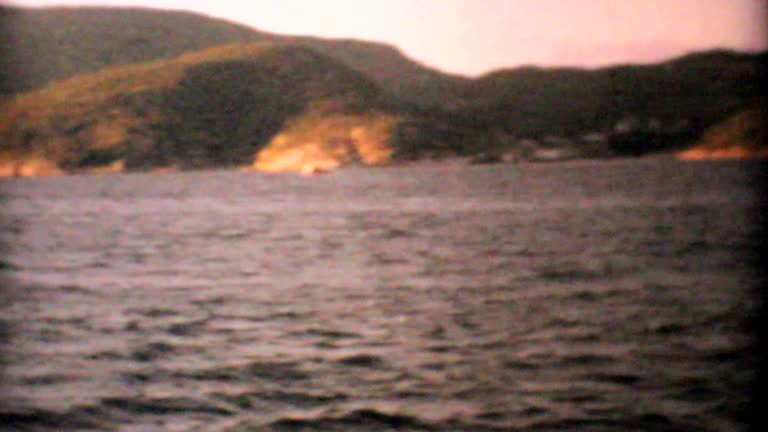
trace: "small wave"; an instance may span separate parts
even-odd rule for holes
[[[618,257],[598,257],[584,261],[574,260],[565,260],[558,262],[549,262],[538,267],[535,270],[536,277],[546,280],[561,282],[590,281],[597,279],[608,278],[612,278],[637,271],[638,265],[631,260]]]
[[[253,234],[249,231],[245,230],[230,229],[228,230],[223,230],[213,233],[209,234],[210,237],[218,237],[224,239],[237,239],[248,238]]]
[[[337,359],[337,363],[348,366],[352,366],[370,368],[382,368],[385,364],[384,360],[377,356],[369,354],[357,354]]]
[[[272,313],[264,317],[259,319],[260,321],[279,320],[293,320],[303,318],[307,313],[290,310],[280,310]]]
[[[556,420],[546,420],[529,424],[530,430],[554,430],[587,431],[661,431],[661,430],[670,432],[677,431],[700,430],[699,428],[692,428],[691,425],[682,424],[673,422],[669,417],[663,415],[650,413],[641,415],[628,417],[620,419],[608,418],[594,418],[582,419],[576,418]]]
[[[403,230],[401,229],[392,228],[384,231],[379,237],[383,239],[409,238],[414,237],[417,235],[415,232]]]
[[[174,377],[179,378],[200,381],[240,381],[247,377],[242,368],[234,367],[214,367],[216,368],[211,368],[189,371],[183,371],[174,373]]]
[[[309,375],[298,367],[297,363],[289,362],[255,362],[250,364],[224,366],[188,371],[182,371],[174,373],[174,377],[189,379],[207,381],[240,381],[254,378],[275,381],[295,381],[307,379]]]
[[[343,430],[347,428],[351,430],[382,430],[430,431],[441,430],[436,425],[425,422],[411,416],[398,414],[390,414],[370,409],[362,409],[352,411],[340,416],[329,416],[325,415],[309,418],[284,418],[277,420],[269,425],[269,430],[282,431]]]
[[[297,363],[291,362],[256,362],[249,365],[246,369],[247,373],[252,376],[264,379],[279,380],[303,380],[309,378],[308,374],[299,368]]]
[[[88,328],[89,323],[87,319],[79,316],[74,317],[69,317],[65,318],[55,317],[44,317],[43,320],[44,323],[60,326],[70,326],[78,328]]]
[[[236,394],[221,394],[215,395],[216,398],[242,409],[250,409],[256,406],[261,406],[265,402],[272,404],[276,403],[290,405],[302,409],[313,408],[336,402],[345,401],[349,399],[348,395],[341,393],[321,393],[310,391],[284,391],[276,390],[274,391],[268,391],[252,392]]]
[[[547,352],[525,352],[519,354],[513,358],[510,358],[503,362],[504,367],[508,369],[524,371],[555,367],[560,368],[605,366],[618,362],[617,358],[611,356],[585,353],[559,356],[553,353]]]
[[[642,381],[642,377],[633,374],[617,373],[605,373],[602,372],[598,373],[587,374],[585,378],[596,381],[622,385],[627,386],[634,385],[641,381]]]
[[[94,291],[79,285],[69,284],[65,284],[67,285],[62,285],[57,288],[62,292],[69,293],[88,294],[92,294]]]
[[[568,282],[583,280],[590,280],[598,278],[600,275],[598,271],[574,263],[561,263],[559,264],[550,264],[539,267],[536,271],[538,278],[545,280]]]
[[[132,359],[139,362],[150,362],[170,354],[175,351],[175,347],[165,342],[152,342],[135,350],[131,355]]]
[[[451,344],[438,344],[436,345],[431,345],[426,348],[428,351],[436,353],[442,353],[449,352],[456,349],[457,348],[455,345]]]
[[[269,393],[255,394],[253,395],[270,401],[287,403],[301,407],[311,406],[347,400],[348,396],[342,393],[326,394],[320,393],[298,392],[274,391]]]
[[[740,347],[733,347],[718,349],[713,349],[706,353],[703,357],[704,360],[721,364],[727,362],[744,362],[748,361],[753,357],[755,353],[749,350],[749,347]]]
[[[713,402],[725,400],[728,396],[724,392],[705,386],[693,386],[695,387],[686,388],[674,393],[669,396],[672,399],[691,402]]]
[[[662,335],[675,335],[683,333],[690,328],[688,326],[680,323],[670,322],[664,323],[650,323],[647,328],[650,331]]]
[[[558,359],[558,364],[561,366],[582,366],[603,365],[607,365],[619,361],[616,357],[605,355],[583,353],[579,353],[581,354],[566,355]]]
[[[702,252],[714,249],[714,245],[706,240],[693,240],[680,245],[676,251],[676,256],[683,256],[694,253]]]
[[[169,333],[176,336],[186,336],[186,337],[199,335],[204,329],[207,322],[207,320],[198,320],[196,321],[192,321],[175,323],[168,326],[166,330]]]
[[[22,384],[27,385],[52,385],[56,384],[76,381],[80,379],[80,377],[69,375],[57,374],[47,374],[31,376],[24,377],[20,380]]]
[[[387,265],[404,264],[408,264],[409,260],[405,258],[399,257],[389,256],[385,254],[379,253],[372,253],[369,261],[371,265]]]
[[[300,334],[312,336],[317,336],[325,338],[336,339],[361,338],[362,336],[356,333],[342,331],[338,330],[318,328],[310,328],[296,333]]]
[[[723,247],[728,247],[721,245],[715,245],[705,240],[698,240],[672,242],[661,239],[644,241],[643,246],[647,249],[649,254],[655,257],[664,258],[680,258],[702,253],[710,252]],[[739,244],[729,246],[739,247]]]
[[[270,239],[270,241],[275,242],[295,242],[303,240],[305,237],[303,234],[299,233],[297,234],[292,234],[276,236],[276,237]]]
[[[204,413],[224,415],[230,415],[235,413],[234,409],[223,404],[208,400],[195,399],[184,397],[180,397],[141,399],[120,397],[102,399],[102,404],[107,407],[113,408],[133,414],[143,414],[158,415],[180,413]]]
[[[587,301],[596,301],[611,297],[619,297],[627,294],[625,291],[616,289],[609,289],[597,291],[595,290],[584,289],[569,293],[571,297],[576,300]]]
[[[515,360],[509,360],[504,363],[504,367],[515,370],[533,370],[537,369],[541,367],[540,363],[535,361]]]
[[[152,307],[150,308],[132,308],[125,311],[129,313],[141,315],[148,318],[154,318],[172,316],[179,314],[175,310],[164,308]]]
[[[21,268],[20,266],[10,261],[0,259],[0,271],[7,270],[11,270],[15,271],[16,270],[20,270]]]
[[[283,432],[314,431],[407,431],[411,432],[434,431],[470,431],[485,432],[508,431],[509,427],[492,425],[486,421],[495,419],[477,419],[481,422],[468,422],[452,417],[442,420],[429,420],[412,415],[386,412],[370,408],[362,408],[339,414],[327,413],[304,417],[282,417],[266,425],[266,430]]]
[[[569,390],[561,393],[557,393],[550,396],[550,400],[555,403],[576,404],[585,404],[593,402],[598,402],[603,400],[603,396],[594,392],[586,390]]]
[[[60,328],[42,328],[38,333],[35,339],[42,342],[53,343],[61,342],[67,339],[70,333]]]
[[[79,406],[64,412],[58,412],[41,409],[30,409],[11,411],[0,411],[0,431],[11,431],[72,430],[109,430],[104,414],[101,409],[91,406]]]
[[[215,295],[211,296],[205,296],[201,298],[192,299],[189,303],[199,306],[216,306],[224,304],[228,301],[233,300],[225,296],[219,295]]]
[[[116,360],[124,358],[122,354],[116,351],[109,350],[105,351],[101,351],[89,354],[85,356],[86,359],[91,360]]]

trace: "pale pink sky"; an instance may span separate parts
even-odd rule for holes
[[[396,45],[414,59],[449,72],[475,75],[495,69],[523,64],[586,66],[593,67],[618,63],[659,61],[691,51],[720,47],[751,51],[768,49],[768,1],[764,0],[250,0],[190,0],[11,0],[4,3],[33,6],[70,4],[93,5],[144,5],[153,7],[189,10],[244,23],[261,30],[279,33],[354,38],[385,42]]]

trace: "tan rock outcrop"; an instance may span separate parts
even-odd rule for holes
[[[256,155],[253,167],[258,170],[271,172],[292,171],[308,173],[314,171],[328,171],[347,164],[379,165],[390,162],[395,152],[389,140],[400,119],[387,113],[359,115],[339,114],[299,118],[288,124],[286,128],[278,134]]]
[[[51,161],[41,157],[30,156],[25,157],[9,158],[3,157],[0,161],[0,176],[5,177],[31,177],[63,174],[63,172]]]
[[[701,138],[694,146],[674,154],[677,158],[687,160],[720,158],[729,159],[752,158],[763,158],[768,157],[768,127],[765,123],[768,119],[768,106],[765,101],[756,103],[752,106],[737,113],[707,130]]]

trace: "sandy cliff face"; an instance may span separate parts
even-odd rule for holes
[[[42,176],[62,174],[62,172],[55,163],[45,158],[34,156],[25,156],[23,157],[4,157],[0,158],[0,177],[25,177]]]
[[[768,105],[764,102],[755,104],[750,107],[739,112],[720,123],[715,125],[705,132],[701,139],[692,147],[676,154],[678,158],[687,160],[721,158],[737,158],[768,157],[768,127],[766,123],[768,119]]]
[[[689,160],[712,159],[734,159],[757,158],[763,158],[768,157],[768,149],[752,149],[741,146],[735,145],[730,147],[720,148],[695,147],[675,154],[680,159]]]
[[[357,115],[343,114],[299,118],[290,123],[278,134],[256,156],[252,167],[258,170],[273,172],[287,171],[310,172],[314,170],[327,170],[350,164],[381,165],[391,161],[395,152],[390,140],[401,118],[393,115],[382,113],[370,113]]]

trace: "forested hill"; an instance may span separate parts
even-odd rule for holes
[[[389,45],[373,42],[286,36],[263,32],[240,24],[195,13],[142,8],[77,7],[33,8],[0,7],[0,30],[4,48],[0,61],[0,95],[38,88],[51,80],[61,80],[78,74],[97,71],[108,66],[116,66],[170,58],[189,52],[231,43],[264,41],[301,42],[326,55],[364,73],[385,90],[416,103],[432,104],[445,100],[445,95],[467,79],[445,74],[407,58],[397,49]]]
[[[684,123],[694,130],[716,122],[743,108],[765,93],[766,54],[750,54],[716,50],[691,54],[662,63],[645,65],[624,65],[591,70],[568,68],[550,68],[524,67],[496,71],[473,81],[464,90],[465,108],[457,113],[457,117],[466,121],[466,125],[481,130],[491,128],[518,135],[539,136],[546,134],[571,136],[589,131],[613,131],[617,129],[647,129],[647,131],[669,129]]]

